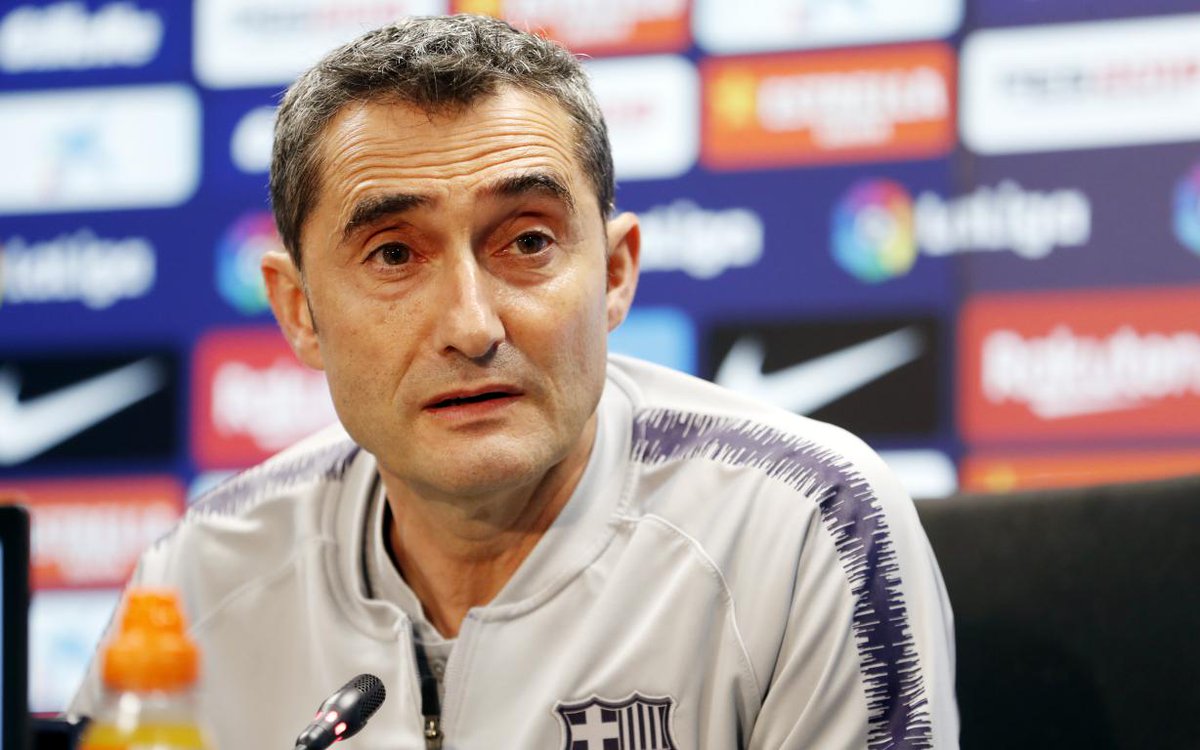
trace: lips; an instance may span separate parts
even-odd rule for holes
[[[438,410],[466,406],[515,397],[522,394],[516,389],[505,386],[496,386],[481,388],[448,392],[437,396],[426,403],[425,409]]]

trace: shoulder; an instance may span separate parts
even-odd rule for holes
[[[349,471],[362,452],[338,425],[322,431],[263,462],[223,482],[196,500],[175,527],[146,551],[141,560],[137,575],[138,583],[178,587],[184,593],[194,617],[233,590],[259,577],[270,576],[295,558],[306,546],[318,545],[333,537],[334,511],[346,489]]]
[[[337,482],[342,479],[360,449],[337,423],[313,435],[253,467],[217,485],[194,501],[181,525],[201,524],[212,518],[233,518],[252,514],[258,509],[282,498],[302,494],[305,489]]]
[[[859,438],[839,427],[779,409],[686,374],[630,358],[613,356],[610,377],[624,386],[634,402],[631,459],[650,469],[693,470],[700,465],[719,465],[725,468],[723,475],[732,479],[741,475],[771,479],[781,492],[815,498],[817,486],[842,490],[860,487],[883,499],[908,498],[878,455]]]
[[[769,691],[780,691],[788,718],[799,699],[789,690],[801,682],[780,675],[806,674],[815,653],[842,654],[838,675],[860,684],[872,713],[867,729],[872,738],[884,737],[895,728],[928,737],[929,703],[935,701],[943,731],[953,732],[953,721],[942,716],[953,709],[951,615],[939,574],[910,497],[873,449],[843,429],[761,404],[709,383],[645,363],[614,359],[615,378],[636,394],[630,455],[639,475],[631,514],[661,519],[687,537],[714,566],[728,590],[749,658]],[[764,728],[765,745],[779,746],[771,733]],[[813,672],[813,684],[829,678],[827,673]]]
[[[899,567],[927,566],[926,544],[910,497],[878,455],[860,439],[841,428],[774,408],[689,376],[630,360],[614,362],[637,389],[641,400],[634,408],[630,456],[637,474],[636,491],[628,506],[631,515],[664,521],[684,535],[723,572],[732,589],[744,592],[777,585],[776,594],[791,590],[801,567],[825,567],[842,572],[822,579],[847,591],[861,591],[867,574],[879,576],[868,587],[883,587],[876,594],[892,595]]]
[[[860,439],[841,428],[771,407],[704,381],[650,364],[614,357],[614,377],[635,393],[629,454],[636,476],[635,491],[627,504],[629,515],[667,523],[691,540],[720,570],[748,569],[754,572],[742,582],[761,586],[763,569],[774,569],[783,585],[802,562],[817,556],[839,560],[852,586],[859,584],[863,564],[879,570],[893,569],[905,549],[924,546],[912,500],[878,455]],[[731,583],[741,577],[731,573]]]

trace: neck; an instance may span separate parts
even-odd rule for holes
[[[595,416],[571,452],[532,483],[480,496],[462,498],[416,491],[409,483],[380,471],[393,521],[385,531],[393,561],[422,604],[431,623],[445,637],[456,637],[468,610],[488,603],[499,593],[562,511],[582,476],[595,438]]]

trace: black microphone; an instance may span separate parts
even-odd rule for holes
[[[295,750],[323,750],[337,741],[349,738],[361,730],[387,697],[385,687],[379,678],[370,674],[361,674],[351,680],[322,703],[312,723],[297,737]]]

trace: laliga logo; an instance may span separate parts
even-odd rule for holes
[[[838,265],[855,277],[869,283],[876,283],[906,274],[915,262],[917,251],[914,230],[912,199],[901,185],[892,181],[879,179],[859,182],[852,186],[835,207],[832,232],[833,254]]]
[[[132,236],[113,239],[99,236],[88,227],[46,240],[30,240],[17,236],[0,241],[0,300],[7,304],[65,303],[78,302],[93,310],[103,310],[122,300],[131,300],[148,295],[155,283],[157,259],[153,245],[144,237]]]
[[[914,201],[904,187],[890,180],[874,179],[854,183],[834,208],[832,220],[832,251],[835,261],[845,270],[863,282],[877,283],[901,276],[910,270],[919,252],[936,257],[965,253],[1006,251],[1031,260],[1045,257],[1058,247],[1074,247],[1086,244],[1091,233],[1091,206],[1086,194],[1074,188],[1043,191],[1026,190],[1010,179],[994,186],[981,186],[964,195],[947,198],[928,191],[921,192]],[[1196,235],[1200,242],[1200,224]]]
[[[216,249],[216,286],[221,296],[231,305],[245,315],[256,315],[268,309],[268,302],[260,268],[261,257],[270,250],[283,248],[270,212],[259,211],[243,215],[225,232]]]
[[[1192,167],[1191,171],[1179,180],[1174,190],[1174,217],[1173,224],[1176,237],[1179,242],[1194,253],[1200,256],[1200,161]]]

